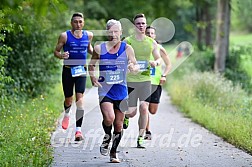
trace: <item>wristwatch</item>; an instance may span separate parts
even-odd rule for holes
[[[161,75],[161,77],[166,77],[166,75]]]

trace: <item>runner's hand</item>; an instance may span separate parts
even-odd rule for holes
[[[166,81],[166,77],[161,77],[160,79],[160,83],[158,84],[163,85]]]
[[[91,76],[90,78],[91,78],[92,85],[95,87],[102,87],[102,85],[100,84],[95,76]]]
[[[128,68],[130,72],[134,71],[134,65],[129,59],[128,64]]]
[[[61,58],[64,59],[68,59],[69,57],[69,52],[67,51],[68,52],[63,52],[65,53],[61,54]]]
[[[128,69],[131,73],[136,74],[139,70],[139,65],[138,64],[134,65],[129,59],[128,64]]]
[[[157,66],[157,62],[155,61],[149,61],[150,66],[152,67],[156,67]]]

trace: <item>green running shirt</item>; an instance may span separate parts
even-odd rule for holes
[[[154,40],[151,38],[147,36],[142,40],[140,41],[136,39],[134,35],[128,37],[124,40],[130,45],[131,45],[134,50],[136,59],[140,66],[140,72],[139,72],[136,74],[128,73],[127,78],[127,82],[140,82],[151,81],[150,71],[150,67],[149,63],[150,59],[152,56],[153,44]],[[145,71],[144,69],[145,67]],[[141,68],[142,67],[144,68]]]

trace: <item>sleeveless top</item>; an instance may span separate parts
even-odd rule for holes
[[[136,39],[134,35],[131,36],[126,38],[127,43],[133,47],[135,54],[136,59],[140,67],[140,72],[139,72],[136,74],[128,73],[127,78],[127,82],[138,82],[151,81],[150,72],[150,64],[149,66],[150,57],[152,57],[153,44],[154,40],[151,38],[147,36],[142,40],[140,41]]]
[[[109,53],[106,48],[106,43],[102,43],[101,46],[101,50],[99,68],[100,74],[99,79],[99,83],[103,86],[98,88],[98,92],[99,96],[106,96],[112,99],[113,100],[122,100],[128,98],[128,94],[126,80],[128,61],[128,60],[126,52],[126,43],[122,41],[119,49],[117,53],[113,54]]]
[[[76,38],[71,32],[71,30],[69,30],[65,33],[67,33],[67,39],[66,43],[63,47],[64,52],[68,51],[69,53],[69,58],[64,60],[64,65],[74,66],[81,65],[86,65],[87,54],[89,41],[87,32],[84,30],[82,30],[82,37],[80,38]]]

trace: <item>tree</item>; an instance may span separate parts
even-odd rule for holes
[[[204,49],[203,48],[203,44],[206,46],[211,47],[212,45],[212,34],[213,36],[212,29],[212,17],[211,17],[214,12],[213,7],[212,9],[213,5],[217,2],[210,0],[191,0],[191,1],[195,6],[196,13],[197,31],[197,45],[200,50]]]
[[[214,69],[216,72],[223,73],[225,70],[225,64],[226,58],[228,54],[229,46],[229,41],[230,21],[230,0],[218,0],[217,13],[217,28],[216,37],[215,56],[215,60]]]
[[[48,0],[42,1],[34,1],[30,0],[22,1],[15,0],[11,1],[4,0],[0,5],[0,73],[0,92],[2,96],[26,96],[26,97],[39,95],[47,90],[51,85],[55,83],[54,75],[57,74],[60,65],[53,55],[53,46],[55,42],[53,41],[52,37],[57,38],[54,34],[55,28],[58,26],[57,21],[63,21],[57,18],[58,14],[62,11],[63,5],[59,0],[55,1]],[[12,77],[13,81],[11,84],[7,84],[10,79],[7,79]],[[4,95],[1,92],[8,92]]]

